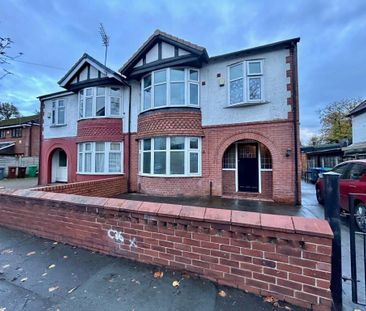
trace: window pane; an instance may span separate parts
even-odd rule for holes
[[[120,98],[118,97],[111,97],[111,115],[120,115]]]
[[[154,149],[157,150],[165,150],[166,148],[166,138],[164,137],[157,137],[159,138],[154,138]]]
[[[143,142],[143,150],[151,150],[151,139],[144,139]]]
[[[171,69],[170,74],[170,81],[184,81],[184,69]]]
[[[65,122],[65,111],[63,107],[59,107],[58,112],[58,124],[64,124]]]
[[[97,153],[99,151],[104,151],[105,149],[105,143],[103,142],[97,142],[96,145],[96,149]]]
[[[184,174],[184,151],[173,151],[175,152],[171,152],[170,159],[170,166],[171,174]]]
[[[95,156],[95,172],[104,172],[104,168],[105,154],[103,153],[96,153]]]
[[[79,117],[82,118],[83,116],[83,100],[81,97],[79,105]]]
[[[198,71],[194,70],[190,70],[190,72],[189,79],[194,81],[198,81]]]
[[[231,81],[230,84],[230,104],[238,103],[243,102],[243,79],[237,79],[239,80]]]
[[[236,167],[235,163],[236,159],[236,155],[235,153],[236,149],[234,144],[230,146],[229,146],[227,150],[225,152],[223,158],[223,168],[234,168]]]
[[[85,103],[85,117],[91,117],[92,115],[92,98],[86,98]]]
[[[190,104],[193,105],[198,105],[198,84],[196,84],[190,83]]]
[[[271,154],[269,150],[265,145],[261,144],[260,146],[261,158],[261,168],[264,169],[272,169],[272,161]]]
[[[261,78],[249,78],[249,99],[252,100],[260,100],[261,98]]]
[[[184,105],[185,103],[185,91],[184,82],[180,83],[171,83],[171,105]]]
[[[261,74],[261,62],[257,61],[258,62],[249,62],[248,65],[248,73],[251,74]]]
[[[86,96],[92,96],[93,94],[93,89],[89,88],[87,89],[86,90]]]
[[[143,109],[145,110],[151,108],[151,89],[152,91],[151,87],[149,88],[144,90],[144,104]]]
[[[154,107],[166,106],[166,84],[162,84],[160,85],[156,85],[154,88]]]
[[[105,94],[105,88],[103,87],[97,87],[97,91],[96,94],[97,92],[96,96],[104,96]]]
[[[91,172],[91,153],[86,153],[85,156],[85,167],[84,171],[87,172]]]
[[[81,153],[79,153],[78,161],[79,161],[78,171],[81,172],[83,171],[83,154]]]
[[[91,149],[91,143],[86,143],[85,146],[85,151],[90,151]]]
[[[230,67],[230,80],[238,79],[243,77],[243,64],[241,63]]]
[[[166,154],[165,150],[164,152],[158,151],[160,152],[154,152],[154,174],[165,174],[166,172]]]
[[[155,72],[154,75],[154,82],[155,84],[163,82],[166,82],[166,70],[162,70],[162,71]]]
[[[121,144],[119,143],[110,143],[110,150],[113,151],[120,151],[121,149]]]
[[[151,152],[143,152],[143,173],[145,173],[150,174],[151,172]]]
[[[171,146],[170,146],[172,150],[184,150],[184,146],[185,138],[183,137],[172,137],[171,140]]]
[[[109,172],[121,172],[121,153],[118,153],[114,152],[109,154]]]
[[[198,173],[198,153],[190,153],[190,173]]]
[[[198,138],[191,138],[190,141],[190,149],[198,149]]]
[[[111,87],[110,90],[110,95],[113,96],[120,97],[121,95],[120,88],[116,87]]]
[[[151,85],[151,75],[149,75],[145,77],[144,80],[144,88],[150,87]]]
[[[105,97],[97,97],[96,100],[96,116],[104,116],[105,114]]]

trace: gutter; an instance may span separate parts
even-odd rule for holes
[[[299,176],[298,165],[299,161],[298,156],[298,106],[297,104],[298,100],[297,87],[298,83],[297,78],[297,47],[296,42],[291,42],[290,53],[292,53],[292,64],[293,74],[292,82],[293,90],[293,112],[294,138],[294,142],[295,150],[294,154],[295,168],[295,184],[294,182],[295,190],[295,205],[301,205],[301,202],[299,194]]]

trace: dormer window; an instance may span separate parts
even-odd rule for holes
[[[92,87],[83,89],[79,93],[79,118],[111,117],[121,117],[121,103],[122,93],[120,87]]]
[[[143,77],[141,84],[142,84],[142,96],[141,111],[144,111],[152,109],[167,107],[175,107],[188,106],[195,107],[199,106],[199,71],[195,69],[185,68],[169,68],[166,69],[155,71]]]
[[[248,61],[234,64],[230,66],[228,71],[229,77],[229,104],[232,105],[244,103],[259,102],[264,102],[263,81],[263,60],[250,60]]]

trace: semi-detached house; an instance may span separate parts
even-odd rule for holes
[[[290,203],[299,203],[301,198],[299,183],[300,174],[298,122],[297,38],[216,56],[209,57],[205,48],[157,30],[147,40],[118,71],[111,70],[87,54],[83,55],[58,83],[65,91],[46,95],[40,97],[42,122],[40,184],[93,180],[113,176],[124,175],[128,182],[128,191],[165,196],[220,196],[269,200]]]

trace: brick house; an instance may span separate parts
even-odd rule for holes
[[[14,118],[7,120],[0,121],[0,156],[18,156],[33,157],[39,155],[40,135],[39,115],[33,115],[31,116]]]
[[[209,57],[205,48],[157,30],[147,40],[116,73],[85,53],[58,83],[66,91],[40,96],[42,125],[40,185],[58,181],[69,182],[90,180],[122,175],[126,177],[129,191],[166,196],[205,196],[209,195],[268,200],[290,203],[299,203],[301,199],[299,183],[300,178],[297,67],[297,38],[216,56]]]

